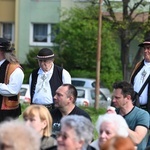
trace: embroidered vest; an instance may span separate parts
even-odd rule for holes
[[[2,100],[1,106],[1,110],[8,110],[15,109],[19,107],[19,93],[18,95],[9,97],[3,96],[0,97]],[[21,66],[17,63],[10,63],[6,61],[5,65],[4,63],[4,68],[0,71],[4,71],[2,70],[5,69],[5,75],[3,81],[3,83],[1,80],[1,84],[2,83],[8,84],[9,82],[10,75],[11,75],[16,68],[21,68]]]

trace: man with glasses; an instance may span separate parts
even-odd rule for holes
[[[30,85],[31,103],[32,104],[40,104],[45,106],[50,110],[54,108],[54,102],[53,98],[56,90],[58,87],[64,83],[71,83],[71,77],[68,71],[67,71],[61,67],[58,66],[54,64],[54,55],[53,51],[47,48],[44,48],[40,50],[37,56],[38,64],[39,64],[39,68],[35,69],[30,76],[30,82],[29,80]]]

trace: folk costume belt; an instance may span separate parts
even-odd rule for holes
[[[38,104],[34,103],[32,104],[38,105],[42,105],[49,109],[50,110],[54,109],[54,104]]]

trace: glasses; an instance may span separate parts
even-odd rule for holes
[[[57,138],[61,137],[63,139],[61,140],[66,140],[69,136],[65,133],[60,132],[58,133],[57,134]]]

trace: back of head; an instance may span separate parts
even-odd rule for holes
[[[130,138],[129,137],[125,137],[118,136],[114,137],[110,139],[105,143],[103,143],[105,144],[101,146],[101,150],[135,150],[135,148],[134,144]]]
[[[9,121],[6,121],[0,124],[0,149],[3,150],[11,149],[12,150],[39,150],[40,148],[40,137],[35,131],[35,130],[29,127],[25,126],[26,125],[22,122],[16,121],[17,120],[13,120]]]
[[[31,105],[27,107],[23,113],[23,117],[26,121],[26,118],[31,118],[35,116],[36,114],[39,115],[39,116],[42,121],[45,120],[47,123],[47,125],[44,129],[44,136],[48,136],[49,137],[51,133],[52,127],[52,119],[51,115],[49,111],[45,106],[41,105]]]
[[[92,141],[93,137],[94,128],[91,121],[83,116],[75,115],[67,115],[69,116],[64,116],[61,121],[61,126],[66,126],[71,128],[74,129],[74,130],[76,134],[76,136],[79,142],[80,140],[84,141],[84,145],[85,147]]]
[[[115,125],[116,129],[115,127],[116,131],[115,130],[116,134],[116,135],[123,136],[123,137],[127,137],[128,135],[128,126],[125,120],[121,115],[115,114],[103,114],[105,115],[100,115],[98,118],[98,119],[96,123],[96,128],[99,134],[101,127],[101,126],[103,122],[107,122]]]
[[[15,48],[13,47],[12,46],[9,40],[4,38],[0,38],[0,50],[3,51],[4,56],[6,60],[7,60],[11,63],[19,63],[18,59],[16,57],[14,52]]]

